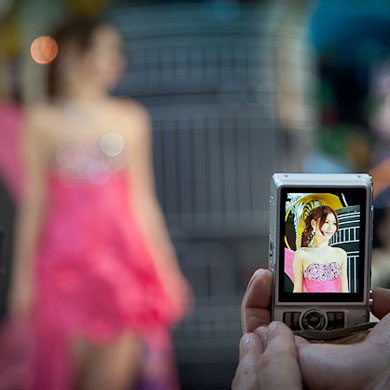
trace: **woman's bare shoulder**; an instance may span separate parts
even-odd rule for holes
[[[139,102],[135,100],[128,98],[119,98],[115,97],[110,99],[110,102],[115,110],[116,110],[126,119],[132,120],[149,121],[150,119],[150,115],[146,107]]]
[[[343,258],[347,256],[347,254],[345,250],[339,247],[332,247],[332,250],[335,255],[341,258]]]
[[[128,138],[135,147],[142,145],[149,144],[152,136],[151,129],[152,128],[151,119],[148,110],[140,103],[131,99],[116,98],[112,100],[113,108],[116,114],[116,122],[118,126],[118,130],[121,129],[123,135]]]
[[[311,251],[311,248],[307,247],[301,247],[295,252],[303,253],[307,253]]]
[[[298,249],[297,250],[295,253],[295,257],[297,258],[301,258],[305,256],[310,252],[310,248],[306,247],[302,247]]]
[[[26,107],[26,126],[29,131],[32,135],[39,136],[46,136],[52,133],[54,128],[56,128],[60,120],[60,116],[58,108],[51,104],[41,103],[42,104],[37,104]]]
[[[38,104],[33,104],[26,107],[27,114],[32,117],[39,118],[45,117],[48,116],[52,117],[53,116],[58,116],[59,112],[59,110],[57,106],[53,104],[47,103],[36,103]]]

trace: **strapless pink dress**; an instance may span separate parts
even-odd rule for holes
[[[335,262],[323,264],[316,263],[310,264],[304,271],[302,286],[303,288],[303,292],[338,293],[342,292],[341,277],[341,266]]]
[[[145,239],[134,216],[131,201],[131,184],[129,180],[128,163],[120,135],[114,135],[108,146],[80,147],[70,144],[58,150],[48,182],[48,209],[38,247],[36,259],[37,299],[35,322],[38,340],[33,370],[33,389],[68,390],[72,388],[72,371],[69,353],[69,341],[75,338],[84,338],[95,344],[104,344],[125,332],[136,332],[144,336],[157,334],[176,322],[182,315],[179,304],[170,299],[159,279]]]

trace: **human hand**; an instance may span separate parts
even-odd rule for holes
[[[255,390],[264,389],[271,390],[286,389],[297,390],[302,389],[302,380],[299,366],[297,358],[297,351],[293,333],[286,325],[280,322],[272,322],[267,328],[263,327],[259,327],[251,333],[246,333],[242,338],[240,344],[240,362],[232,386],[232,390]]]
[[[390,371],[388,364],[390,357],[390,315],[386,315],[390,310],[390,290],[378,288],[373,291],[374,302],[372,312],[377,318],[382,319],[362,342],[350,345],[332,344],[312,344],[301,338],[295,337],[304,388],[323,389],[331,388],[339,389],[373,388],[378,389],[390,387]],[[259,326],[267,326],[270,321],[270,313],[269,309],[271,298],[271,273],[266,270],[257,270],[249,282],[242,304],[242,324],[244,332],[252,332]]]

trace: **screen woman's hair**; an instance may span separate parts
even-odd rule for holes
[[[311,220],[319,221],[320,230],[326,221],[327,217],[331,212],[335,216],[336,224],[336,233],[339,229],[339,225],[338,218],[335,211],[331,207],[327,206],[320,206],[312,209],[309,213],[305,219],[305,227],[302,236],[301,243],[301,247],[308,247],[313,235],[313,228],[311,224]]]

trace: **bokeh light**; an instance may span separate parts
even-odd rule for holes
[[[55,40],[48,36],[40,36],[34,40],[32,44],[30,49],[33,60],[39,64],[47,64],[54,60],[58,52],[58,46]]]
[[[124,147],[124,141],[123,137],[119,134],[115,132],[111,132],[106,134],[101,138],[100,145],[101,149],[106,156],[111,157],[115,157],[117,156],[123,151]]]

